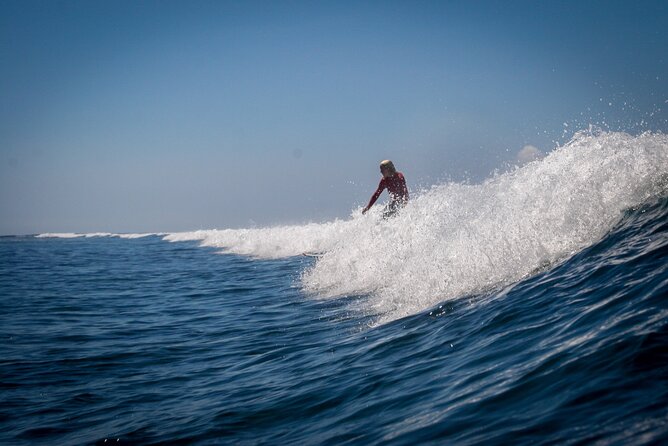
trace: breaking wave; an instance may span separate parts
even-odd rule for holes
[[[625,211],[652,199],[666,195],[668,168],[668,136],[661,133],[646,133],[635,136],[618,132],[595,132],[590,130],[577,133],[569,142],[557,148],[544,157],[505,173],[497,174],[481,184],[446,183],[418,193],[400,215],[386,221],[380,218],[380,205],[364,216],[357,208],[349,219],[300,225],[245,229],[207,230],[167,234],[163,238],[171,242],[197,240],[204,246],[220,248],[222,252],[266,259],[296,256],[306,252],[323,253],[301,276],[301,286],[311,297],[322,298],[345,296],[363,296],[362,309],[386,321],[413,314],[452,299],[511,284],[566,258],[601,239],[617,224]],[[151,234],[103,234],[42,234],[43,237],[112,236],[132,238]]]

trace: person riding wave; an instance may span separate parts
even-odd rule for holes
[[[394,215],[397,211],[405,206],[408,201],[409,197],[405,179],[402,173],[397,171],[391,160],[385,160],[380,163],[380,170],[383,177],[380,182],[377,189],[371,198],[367,206],[361,211],[364,215],[375,203],[383,191],[387,189],[390,197],[390,201],[383,212],[383,217],[386,218]]]

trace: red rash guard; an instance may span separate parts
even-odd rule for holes
[[[388,178],[382,178],[376,191],[371,198],[367,208],[373,206],[385,188],[387,189],[390,196],[391,201],[399,201],[407,202],[409,197],[404,175],[400,172],[396,172],[394,175]]]

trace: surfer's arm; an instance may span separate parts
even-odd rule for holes
[[[382,179],[379,184],[378,188],[372,196],[367,206],[363,209],[362,213],[366,213],[375,203],[385,188],[385,183],[384,179]]]

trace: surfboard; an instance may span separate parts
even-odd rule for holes
[[[323,253],[309,252],[305,252],[301,255],[308,257],[319,258],[323,256],[325,254]]]

